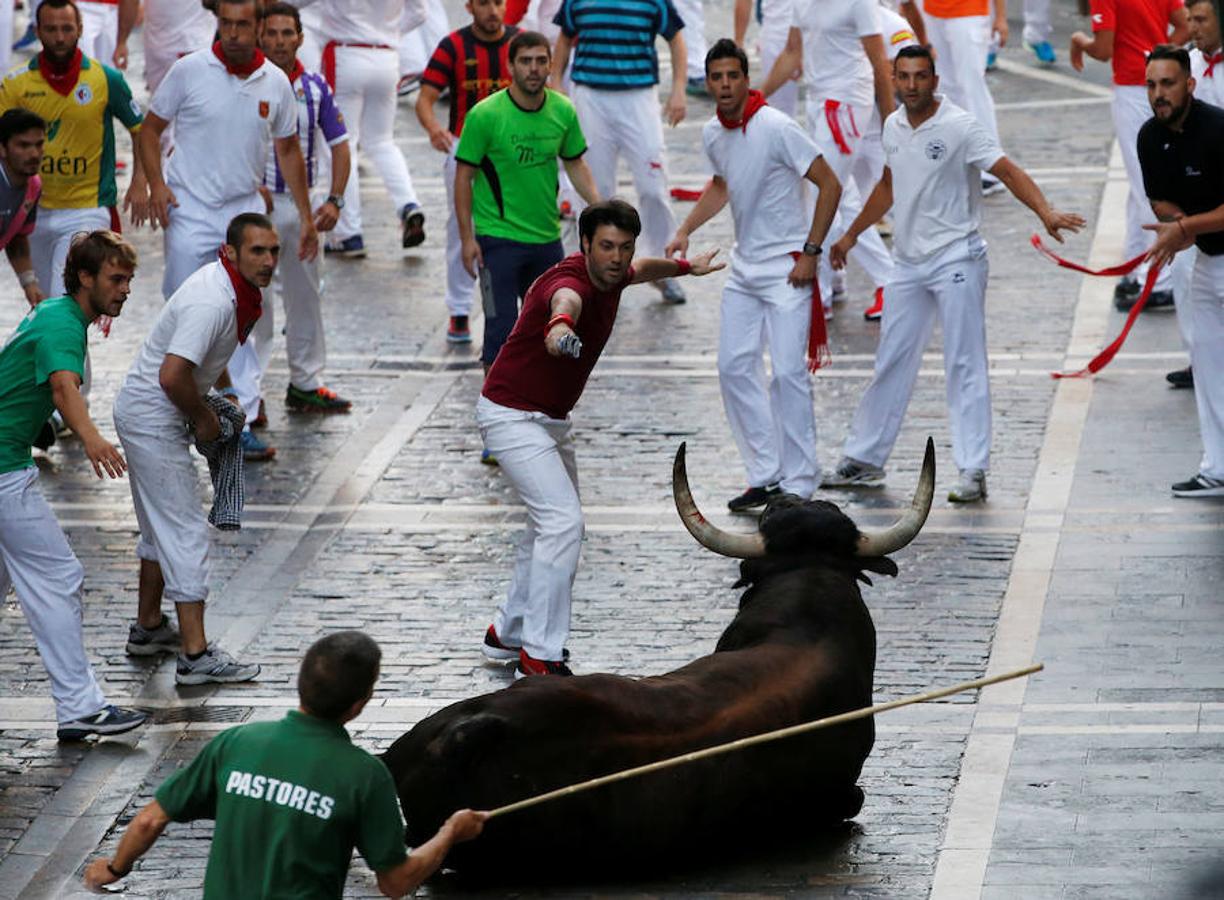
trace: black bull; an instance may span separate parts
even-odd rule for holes
[[[935,475],[930,441],[913,505],[894,526],[876,533],[861,531],[834,504],[783,497],[768,506],[757,534],[730,534],[716,529],[702,518],[688,491],[682,446],[677,454],[673,486],[682,519],[698,541],[716,552],[742,558],[740,586],[746,586],[737,614],[712,653],[668,674],[638,679],[609,675],[527,678],[506,689],[455,704],[425,719],[393,744],[383,758],[395,779],[408,826],[407,843],[420,844],[458,807],[489,809],[587,779],[743,737],[871,705],[875,654],[875,629],[858,587],[866,571],[896,575],[896,565],[885,557],[915,537],[929,511]],[[520,879],[573,871],[606,873],[655,867],[749,839],[841,822],[859,813],[864,797],[856,782],[874,740],[874,721],[865,719],[606,786],[492,820],[481,837],[450,852],[448,866],[477,876]]]

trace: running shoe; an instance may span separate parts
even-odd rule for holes
[[[1137,279],[1123,277],[1116,283],[1113,298],[1115,309],[1122,312],[1127,312],[1135,303],[1142,290]]]
[[[1035,44],[1024,42],[1024,46],[1032,52],[1033,52],[1038,62],[1045,66],[1051,66],[1055,64],[1057,60],[1056,54],[1054,49],[1049,41],[1042,41]]]
[[[365,258],[367,254],[362,236],[354,235],[337,242],[330,242],[325,245],[324,253],[349,259],[358,259]]]
[[[572,676],[572,672],[564,661],[538,660],[528,655],[525,650],[521,650],[518,664],[515,671],[514,678],[518,680],[525,677],[550,675],[551,676]]]
[[[397,97],[403,97],[410,96],[420,88],[421,80],[421,74],[415,73],[413,74],[405,74],[397,81]]]
[[[128,640],[125,648],[126,654],[138,656],[152,656],[164,653],[178,653],[181,646],[181,636],[171,623],[166,615],[162,614],[160,624],[152,629],[146,629],[137,622],[130,626]]]
[[[309,391],[300,389],[290,384],[287,389],[285,401],[287,408],[299,412],[336,413],[349,412],[352,406],[352,401],[341,397],[334,391],[324,386]]]
[[[745,492],[729,501],[727,505],[731,512],[740,512],[762,507],[775,497],[781,494],[780,484],[775,483],[759,487],[749,487]]]
[[[472,337],[469,324],[469,317],[465,315],[460,316],[451,316],[449,319],[446,337],[447,342],[453,344],[467,344],[472,342]]]
[[[708,93],[704,77],[692,77],[687,79],[685,89],[686,95],[694,97],[707,97]]]
[[[90,736],[116,735],[135,729],[147,721],[147,713],[108,704],[95,714],[59,724],[57,728],[57,741],[80,741]]]
[[[960,476],[958,482],[948,493],[948,501],[956,503],[966,503],[984,500],[987,494],[985,472],[980,469],[965,469],[960,471]]]
[[[276,454],[276,449],[262,441],[249,429],[244,429],[240,435],[240,439],[244,461],[249,462],[263,462],[271,460]]]
[[[1224,481],[1200,474],[1196,475],[1186,481],[1173,484],[1172,489],[1174,496],[1185,498],[1210,497],[1224,497]]]
[[[1194,388],[1194,380],[1192,367],[1185,367],[1187,368],[1172,371],[1166,374],[1166,379],[1173,388]]]
[[[34,439],[32,443],[34,447],[45,452],[56,443],[56,429],[50,420],[46,420],[42,425],[38,434]]]
[[[988,174],[983,174],[981,179],[982,195],[989,196],[1003,192],[1008,188],[997,178]]]
[[[880,320],[882,316],[884,293],[883,287],[878,287],[875,292],[874,297],[873,304],[863,312],[865,320],[874,322]]]
[[[425,233],[424,228],[425,216],[419,205],[415,203],[407,203],[401,212],[401,217],[403,229],[402,234],[402,247],[406,249],[417,246],[425,241]]]
[[[491,451],[486,448],[482,448],[480,462],[485,465],[495,467],[500,465],[496,457]]]
[[[834,472],[822,478],[821,486],[826,488],[849,487],[883,487],[885,471],[882,467],[876,466],[847,457],[843,457]]]
[[[1171,311],[1175,308],[1175,304],[1173,291],[1169,290],[1153,290],[1149,297],[1144,309],[1145,312],[1152,311],[1160,311],[1164,312]]]
[[[995,71],[997,68],[997,53],[994,51],[989,51],[987,56],[985,68],[987,72]]]
[[[686,294],[675,278],[665,278],[655,282],[662,295],[662,299],[665,304],[672,305],[680,305],[686,302]]]
[[[39,42],[35,29],[34,23],[31,22],[24,33],[12,46],[12,51],[21,51],[33,46]]]
[[[492,623],[487,630],[482,645],[482,651],[488,659],[500,662],[506,662],[520,658],[521,648],[505,645],[500,639]],[[564,662],[568,662],[570,655],[568,648],[563,648],[562,657]]]
[[[178,685],[196,685],[208,683],[233,683],[250,681],[256,678],[262,669],[258,664],[239,664],[229,653],[214,645],[209,645],[202,655],[193,660],[180,652],[177,661],[175,680]]]

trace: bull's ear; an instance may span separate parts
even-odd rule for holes
[[[899,571],[897,566],[889,557],[867,557],[859,558],[854,561],[860,570],[866,570],[895,577]],[[868,584],[872,584],[870,580],[860,572],[859,578]]]
[[[469,762],[494,751],[509,732],[509,721],[502,716],[486,713],[482,713],[457,721],[431,742],[428,749],[431,755],[453,762]]]

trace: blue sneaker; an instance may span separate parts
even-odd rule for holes
[[[338,243],[328,243],[324,249],[326,254],[334,255],[352,259],[364,258],[366,254],[362,235],[354,235]]]
[[[490,466],[499,466],[499,463],[495,455],[486,448],[482,448],[481,456],[480,460],[482,464]]]
[[[990,51],[987,56],[985,68],[987,72],[995,71],[997,67],[997,53],[994,51]]]
[[[31,22],[28,26],[26,32],[12,46],[12,51],[19,51],[24,50],[39,42],[35,30],[34,24]]]
[[[248,428],[243,430],[240,437],[244,461],[249,462],[261,462],[270,460],[276,455],[276,449],[270,446],[261,440]]]
[[[113,705],[107,705],[95,714],[59,724],[57,730],[57,741],[80,741],[91,736],[117,735],[134,729],[143,724],[147,718],[146,713]]]
[[[1057,60],[1055,51],[1049,41],[1042,41],[1036,44],[1030,44],[1025,42],[1024,46],[1034,53],[1039,63],[1046,66],[1050,66],[1055,64]]]

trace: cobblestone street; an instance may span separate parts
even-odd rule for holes
[[[1121,330],[1110,279],[1089,279],[1045,262],[1027,243],[1039,222],[1008,193],[984,200],[991,269],[987,302],[995,442],[987,503],[959,509],[943,500],[954,477],[939,343],[932,343],[882,492],[820,492],[863,525],[883,525],[909,503],[927,434],[934,437],[939,468],[935,505],[920,538],[895,556],[901,574],[863,589],[879,635],[876,702],[1041,661],[1047,669],[1036,677],[883,715],[861,781],[867,800],[861,814],[840,833],[642,883],[516,888],[515,897],[634,897],[1127,898],[1190,897],[1189,882],[1220,857],[1224,818],[1224,665],[1224,501],[1172,499],[1168,485],[1195,472],[1201,451],[1192,392],[1169,390],[1163,373],[1186,364],[1173,314],[1144,314],[1113,364],[1093,380],[1051,380],[1051,370],[1078,368]],[[327,260],[328,385],[355,401],[350,416],[290,415],[282,404],[288,375],[281,341],[265,384],[274,462],[248,466],[244,529],[215,535],[209,638],[264,670],[251,684],[176,689],[172,658],[146,662],[123,653],[136,602],[135,519],[127,483],[95,480],[77,440],[62,441],[41,464],[41,484],[86,570],[85,635],[90,656],[111,700],[154,710],[154,725],[96,744],[57,744],[49,686],[15,596],[0,599],[0,898],[76,897],[85,861],[113,849],[123,828],[163,779],[221,729],[295,708],[294,676],[306,645],[336,628],[363,628],[380,643],[385,658],[373,702],[349,727],[359,745],[378,752],[432,710],[510,684],[511,670],[482,665],[479,643],[509,576],[524,511],[497,470],[482,465],[473,408],[481,384],[478,351],[445,344],[444,195],[440,160],[403,101],[396,128],[428,217],[426,244],[401,252],[397,224],[374,171],[364,171],[367,260]],[[670,498],[671,457],[682,440],[700,507],[723,527],[747,527],[721,512],[745,481],[721,404],[715,369],[722,274],[686,281],[687,305],[664,307],[647,287],[627,291],[613,337],[573,416],[587,523],[569,643],[576,673],[660,674],[710,651],[737,608],[736,565],[701,549],[682,528]],[[1077,77],[1064,62],[1067,37],[1085,21],[1055,3],[1060,65],[1041,70],[1016,39],[991,77],[1004,147],[1061,209],[1084,214],[1089,229],[1068,241],[1063,255],[1098,266],[1120,261],[1125,181],[1114,143],[1105,70]],[[878,328],[860,315],[870,300],[866,278],[852,267],[849,297],[829,324],[833,365],[814,376],[820,464],[833,466],[871,369]],[[114,391],[161,306],[161,234],[132,232],[142,259],[132,296],[108,340],[91,331],[94,417],[108,436]],[[159,899],[200,897],[212,823],[171,827],[125,882],[125,897]],[[668,135],[671,185],[698,189],[708,177],[699,134],[714,104],[690,99],[688,120]],[[14,278],[0,278],[0,325],[7,336],[26,310]],[[724,212],[696,235],[692,250],[732,246],[730,216]],[[373,874],[355,860],[346,896],[378,896]],[[730,33],[731,7],[707,4],[707,35]],[[444,875],[423,887],[421,896],[472,896]],[[458,3],[447,3],[453,28],[465,20]]]

